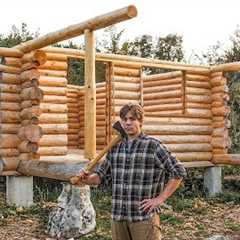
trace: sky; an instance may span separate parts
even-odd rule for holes
[[[11,30],[11,26],[16,25],[19,29],[22,22],[26,22],[31,32],[39,31],[41,35],[58,30],[73,24],[79,23],[99,15],[127,6],[133,4],[137,7],[138,15],[136,18],[117,24],[117,30],[125,29],[123,39],[132,39],[143,34],[150,34],[155,38],[158,36],[164,37],[168,34],[173,33],[183,36],[184,44],[184,49],[188,57],[193,52],[200,53],[207,50],[210,45],[215,45],[218,41],[226,45],[229,43],[229,38],[240,24],[240,0],[130,0],[59,0],[5,0],[0,3],[1,12],[0,17],[0,34],[6,34]],[[98,30],[95,37],[99,39],[103,32]]]

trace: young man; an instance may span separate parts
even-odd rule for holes
[[[110,178],[112,190],[112,240],[161,240],[159,217],[157,213],[158,208],[165,202],[167,198],[171,196],[179,186],[186,172],[182,165],[176,160],[158,140],[146,135],[142,132],[143,114],[142,106],[129,104],[122,107],[120,111],[120,116],[122,125],[128,136],[110,150],[105,159],[99,166],[95,172],[91,174],[86,174],[82,171],[79,175],[82,183],[90,185],[99,185],[105,178]],[[165,182],[167,173],[168,180],[165,186]]]

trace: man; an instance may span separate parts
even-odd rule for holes
[[[130,104],[122,107],[120,111],[120,116],[122,125],[128,137],[111,148],[105,159],[99,166],[95,172],[91,174],[87,174],[82,171],[79,175],[82,183],[90,185],[98,185],[107,177],[111,179],[112,195],[112,240],[157,240],[161,239],[159,217],[157,213],[158,208],[165,202],[167,198],[171,196],[179,186],[186,172],[182,165],[176,160],[158,140],[146,135],[142,132],[143,114],[142,106]],[[166,174],[169,178],[165,186]]]

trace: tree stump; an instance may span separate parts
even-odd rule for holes
[[[89,186],[85,186],[81,187],[63,183],[63,189],[58,199],[58,204],[56,209],[50,214],[47,229],[48,234],[52,237],[59,239],[72,238],[87,234],[95,228],[96,224],[95,220],[96,216],[95,211],[92,204],[90,200],[90,190]]]

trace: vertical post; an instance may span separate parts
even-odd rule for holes
[[[95,72],[95,49],[94,36],[93,31],[86,29],[85,32],[85,44],[86,48],[85,63],[85,91],[84,124],[85,122],[84,129],[84,157],[88,159],[94,159],[96,152],[96,95]]]
[[[6,199],[8,204],[11,205],[15,205],[19,207],[30,207],[33,203],[33,177],[22,176],[18,177],[14,176],[7,176],[6,187]]]
[[[221,167],[208,167],[210,168],[206,168],[204,174],[204,186],[206,190],[207,188],[208,194],[208,196],[211,197],[215,196],[220,193],[222,192],[222,171]]]

